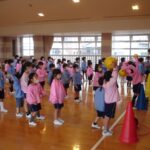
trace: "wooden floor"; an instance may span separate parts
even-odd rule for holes
[[[91,128],[91,124],[96,114],[93,107],[93,94],[92,87],[88,87],[85,82],[83,89],[82,96],[83,101],[79,104],[74,103],[73,98],[73,90],[72,86],[69,90],[69,99],[65,100],[65,106],[62,112],[62,117],[65,121],[64,125],[60,127],[55,127],[53,124],[53,113],[54,107],[48,102],[49,90],[47,86],[47,91],[48,95],[43,100],[42,104],[43,108],[41,113],[46,116],[46,121],[38,121],[38,126],[34,128],[28,126],[28,122],[25,117],[20,119],[15,118],[15,101],[13,96],[7,94],[5,104],[9,111],[8,114],[0,113],[0,150],[90,150],[101,137],[101,130],[96,130]],[[119,137],[122,125],[122,118],[121,120],[114,129],[114,133],[112,137],[105,138],[102,142],[97,149],[98,150],[150,150],[150,143],[149,145],[150,137],[150,110],[146,111],[135,111],[136,116],[139,120],[139,127],[138,131],[139,141],[137,144],[132,145],[128,145],[120,143],[118,139]],[[127,102],[131,99],[132,92],[129,88],[128,91],[124,84],[120,84],[119,88],[121,96],[123,102],[118,105],[115,119],[111,121],[112,125],[118,117],[122,114],[126,107]],[[98,122],[101,126],[102,121]]]

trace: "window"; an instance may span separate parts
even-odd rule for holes
[[[120,55],[124,56],[138,54],[142,56],[148,55],[147,54],[147,50],[150,46],[149,37],[148,35],[125,35],[121,36],[115,35],[113,36],[112,37],[112,55]]]
[[[23,37],[23,56],[33,56],[34,54],[34,46],[33,37]]]
[[[61,55],[59,56],[68,55],[100,55],[101,53],[101,36],[97,36],[99,35],[95,36],[63,36],[58,37],[58,36],[54,38],[54,40],[52,48],[50,51],[50,55]]]

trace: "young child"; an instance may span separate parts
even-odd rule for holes
[[[81,102],[79,98],[79,92],[81,91],[82,77],[81,73],[80,72],[79,66],[76,64],[74,64],[73,68],[74,68],[73,83],[74,84],[75,96],[74,98],[75,102],[79,103],[80,102]]]
[[[22,66],[22,62],[19,58],[19,60],[17,60],[16,69],[16,73],[20,73],[21,75]]]
[[[83,81],[84,79],[84,75],[86,78],[87,79],[86,73],[87,69],[86,57],[84,57],[83,56],[82,61],[81,67],[83,75]]]
[[[68,69],[68,64],[63,64],[63,69],[62,76],[61,80],[62,78],[62,83],[63,83],[66,94],[66,97],[68,95],[67,91],[69,87],[70,81],[70,75]]]
[[[101,116],[104,120],[105,112],[105,104],[104,95],[105,97],[104,88],[101,86],[103,86],[103,82],[104,78],[102,77],[101,76],[98,80],[99,86],[95,92],[94,99],[94,103],[97,114],[97,116],[92,124],[92,128],[100,129],[100,126],[98,125],[98,121]]]
[[[38,64],[38,68],[36,72],[38,76],[39,82],[43,89],[44,89],[45,82],[46,76],[47,78],[47,73],[44,67],[44,63],[43,62],[39,62]]]
[[[4,74],[2,70],[2,66],[0,63],[0,112],[5,112],[5,113],[9,111],[5,109],[4,106],[4,101],[5,95],[4,91],[5,81]]]
[[[88,62],[87,75],[89,81],[89,85],[93,84],[91,83],[93,78],[93,73],[92,62]]]
[[[28,77],[32,69],[32,63],[30,62],[26,62],[23,66],[22,70],[22,74],[20,82],[21,86],[21,90],[23,91],[24,95],[24,107],[26,114],[26,118],[30,118],[31,117],[29,108],[27,102],[26,98],[28,83]]]
[[[55,65],[54,64],[50,64],[49,67],[48,77],[48,81],[49,85],[51,85],[53,78],[53,70],[55,69]]]
[[[53,120],[54,125],[61,125],[65,122],[60,118],[61,116],[61,110],[64,106],[64,99],[66,95],[64,87],[61,81],[61,71],[58,69],[54,69],[53,74],[54,77],[51,85],[50,92],[50,97],[49,101],[53,104],[55,109],[54,114],[54,122]]]
[[[43,90],[40,84],[39,83],[38,77],[36,73],[32,73],[29,75],[29,79],[27,91],[27,102],[28,102],[31,113],[31,118],[29,122],[30,127],[31,126],[35,126],[38,124],[35,121],[35,117],[40,120],[44,120],[45,118],[44,116],[40,115],[41,105],[41,97],[44,95]]]
[[[117,83],[118,71],[116,66],[118,65],[116,64],[114,64],[114,68],[113,71],[114,72],[110,71],[105,72],[104,77],[105,82],[103,86],[105,91],[105,111],[104,126],[104,130],[102,131],[102,135],[105,136],[111,136],[112,134],[112,133],[109,129],[110,123],[110,119],[113,118],[114,118],[116,109],[116,102],[119,101],[119,95]]]
[[[95,66],[95,74],[93,80],[93,90],[96,91],[97,89],[98,87],[99,89],[99,82],[98,82],[100,77],[104,76],[103,71],[102,73],[102,69],[97,63]]]
[[[59,58],[57,61],[57,67],[56,68],[60,70],[61,70],[61,60]]]
[[[21,113],[21,109],[24,105],[24,94],[22,90],[21,91],[20,77],[21,77],[19,73],[16,73],[15,77],[14,75],[13,78],[13,86],[15,93],[14,95],[16,99],[16,117],[19,118],[23,117],[23,113]]]

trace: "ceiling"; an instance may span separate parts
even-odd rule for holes
[[[132,31],[149,32],[150,30],[150,0],[79,0],[82,1],[78,4],[74,4],[71,0],[0,0],[0,35],[9,35],[32,34],[51,34],[77,32],[116,32],[123,31],[134,32]],[[133,4],[139,4],[141,10],[137,11],[132,11],[131,6]],[[39,12],[43,12],[45,15],[45,17],[40,17],[36,14]]]

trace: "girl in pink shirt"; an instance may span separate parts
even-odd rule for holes
[[[102,71],[102,69],[97,63],[95,67],[95,72],[93,80],[93,90],[96,91],[97,89],[98,87],[99,89],[99,82],[98,82],[100,77],[103,77],[104,75]]]
[[[38,68],[36,72],[37,73],[39,82],[42,87],[43,88],[44,88],[45,82],[46,76],[47,78],[47,73],[44,67],[42,66],[44,66],[43,62],[39,62],[38,64]]]
[[[113,71],[107,71],[105,72],[104,77],[105,82],[103,86],[105,91],[105,112],[104,125],[104,129],[102,133],[103,136],[111,136],[112,134],[113,133],[109,130],[110,120],[112,118],[114,118],[116,109],[116,102],[119,101],[119,95],[117,83],[118,71],[116,68],[116,64],[114,64],[115,69],[114,67]]]
[[[26,113],[26,117],[29,118],[31,117],[27,102],[26,98],[28,83],[28,77],[32,69],[32,65],[31,62],[27,62],[23,65],[22,70],[22,75],[20,80],[21,88],[22,92],[23,90],[24,96],[24,108]]]
[[[29,123],[30,126],[35,126],[37,125],[35,121],[35,117],[37,117],[37,119],[42,120],[46,119],[45,118],[45,117],[40,115],[41,105],[41,97],[44,95],[43,90],[40,84],[39,83],[38,77],[36,73],[32,73],[29,75],[29,79],[27,91],[27,102],[28,102],[31,113],[31,117]]]
[[[64,87],[61,81],[61,71],[59,69],[55,69],[53,72],[53,76],[54,78],[51,85],[50,92],[50,97],[49,101],[53,104],[55,109],[54,114],[54,125],[61,125],[65,122],[60,118],[61,116],[61,109],[63,108],[64,104],[64,99],[66,95]]]
[[[16,73],[21,73],[22,65],[22,64],[21,60],[17,60],[16,69]]]
[[[87,75],[89,82],[89,84],[90,86],[93,78],[93,73],[92,62],[90,60],[88,63],[87,74]]]

